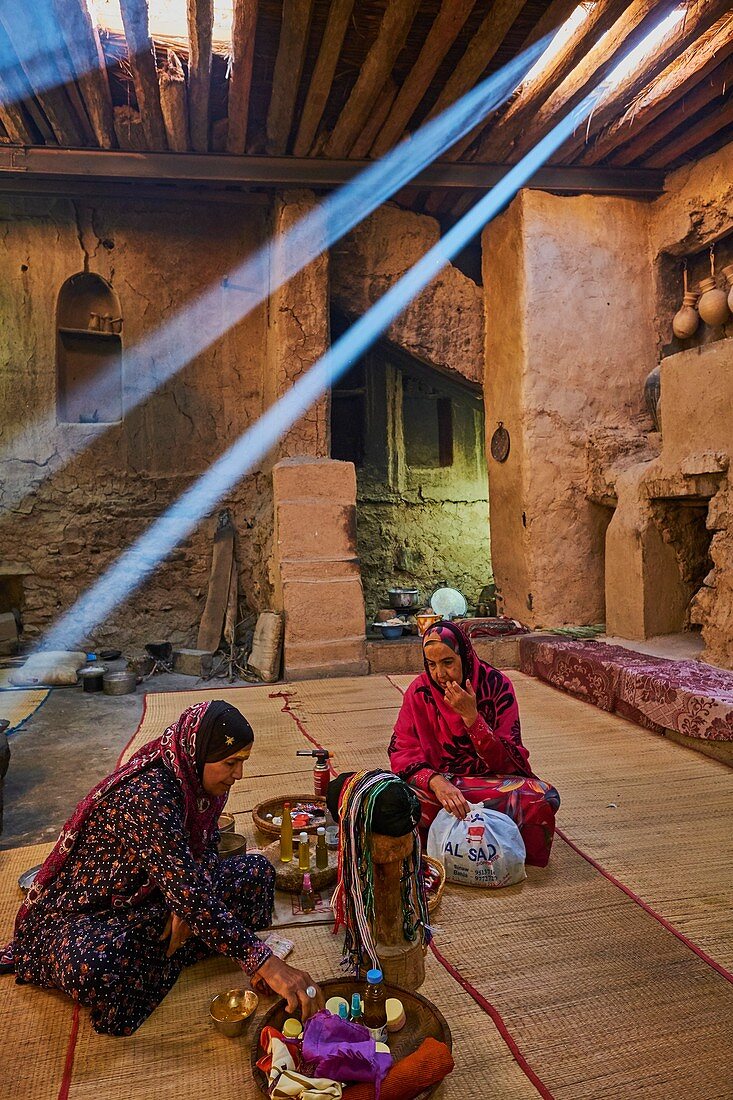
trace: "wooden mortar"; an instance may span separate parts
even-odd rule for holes
[[[424,949],[419,938],[412,942],[406,940],[403,929],[401,886],[402,861],[412,855],[413,837],[411,833],[401,837],[393,837],[372,832],[370,841],[373,865],[375,917],[373,931],[377,952],[386,982],[412,990],[419,988],[425,977]],[[417,884],[413,884],[413,891],[417,892]]]

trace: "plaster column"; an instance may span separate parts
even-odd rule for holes
[[[645,426],[643,387],[645,377],[656,361],[653,325],[648,304],[652,293],[646,204],[632,200],[597,196],[560,197],[529,190],[521,192],[507,210],[485,229],[482,240],[486,310],[485,404],[488,439],[501,420],[512,436],[509,459],[501,465],[489,457],[490,524],[494,572],[505,612],[535,626],[593,623],[604,620],[604,536],[610,513],[586,498],[586,441],[592,428]]]
[[[341,675],[362,675],[367,673],[364,599],[356,548],[356,478],[353,463],[308,457],[283,459],[273,469],[275,516],[274,561],[276,602],[285,612],[284,675],[289,680]]]

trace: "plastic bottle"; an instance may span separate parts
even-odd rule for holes
[[[290,805],[287,801],[283,807],[282,819],[280,835],[280,861],[284,863],[288,863],[292,861],[293,851],[293,838],[292,821],[290,811]]]
[[[352,993],[350,1015],[352,1021],[357,1022],[361,1022],[362,1010],[362,1000],[359,993]]]
[[[377,1042],[386,1042],[387,1032],[386,991],[384,984],[382,971],[378,969],[368,970],[366,988],[363,1001],[363,1017],[361,1021],[368,1029],[372,1038]]]
[[[328,851],[326,841],[325,828],[320,826],[317,830],[317,836],[315,856],[315,860],[316,868],[320,870],[328,868]]]
[[[305,872],[310,870],[310,857],[309,838],[307,832],[300,832],[299,837],[299,869]]]
[[[341,1003],[339,1006],[339,1017],[342,1019],[349,1019],[349,1009],[347,1004]]]
[[[315,897],[311,881],[310,873],[306,871],[304,874],[302,888],[300,896],[300,902],[301,908],[304,913],[311,912],[315,909]]]

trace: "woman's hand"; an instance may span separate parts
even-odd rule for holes
[[[443,808],[460,820],[464,819],[468,813],[470,808],[468,803],[459,789],[442,775],[436,774],[431,779],[428,785]]]
[[[166,952],[166,957],[170,958],[178,948],[183,945],[192,934],[192,930],[187,923],[178,917],[175,913],[170,913],[162,934],[159,938],[159,943],[171,937]]]
[[[325,1007],[325,999],[323,993],[307,972],[290,966],[273,954],[255,973],[254,977],[258,979],[262,978],[273,991],[279,994],[286,1000],[288,1012],[293,1013],[299,1011],[303,1022],[317,1012]],[[315,996],[309,996],[307,990],[315,990]]]
[[[471,681],[467,679],[465,691],[458,682],[448,682],[444,693],[446,701],[452,709],[459,714],[468,729],[474,724],[478,716],[476,697]]]

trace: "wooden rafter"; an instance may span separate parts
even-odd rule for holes
[[[68,54],[61,23],[57,18],[52,0],[34,0],[32,9],[35,25],[43,28],[39,33],[45,60],[52,60],[64,90],[72,107],[74,118],[81,133],[84,145],[96,145],[96,137],[88,116],[76,79],[76,74]]]
[[[147,0],[119,0],[129,59],[141,121],[147,146],[152,149],[167,149],[165,126],[160,105],[159,88],[153,44],[149,33],[148,6]],[[119,127],[116,120],[116,128],[119,134]]]
[[[56,139],[61,145],[80,146],[85,145],[85,131],[74,110],[63,86],[63,79],[55,63],[59,51],[49,39],[51,28],[47,20],[42,18],[37,25],[29,5],[12,3],[0,6],[0,17],[30,86],[31,91],[44,111]],[[42,72],[38,71],[34,63],[34,55],[43,57]]]
[[[387,79],[403,47],[421,0],[389,0],[376,39],[367,54],[356,82],[346,103],[326,144],[324,152],[326,156],[335,158],[348,156],[377,101]]]
[[[293,122],[296,100],[304,65],[314,0],[283,0],[281,29],[266,125],[267,139],[267,150],[270,154],[279,155],[286,152],[289,137]]]
[[[369,155],[375,138],[382,126],[398,93],[398,87],[393,78],[389,77],[382,90],[372,113],[353,146],[350,155],[354,158],[361,158]]]
[[[716,82],[712,87],[706,80],[698,89],[699,102],[689,102],[690,117],[695,109],[701,109],[709,103],[713,97],[708,95],[713,90],[716,94],[716,98],[720,97],[720,103],[701,120],[692,124],[675,112],[677,119],[677,128],[655,153],[642,162],[644,167],[656,168],[669,166],[733,123],[733,96],[730,91],[730,83],[724,88]],[[726,62],[726,66],[730,69],[730,64]]]
[[[622,57],[636,47],[659,22],[664,17],[677,6],[677,0],[634,0],[587,55],[537,109],[530,125],[517,135],[510,154],[511,160],[517,160],[527,152],[567,114],[601,83]]]
[[[522,49],[527,49],[543,38],[554,35],[566,21],[578,5],[578,0],[553,0],[533,28],[522,44]]]
[[[0,21],[0,55],[6,63],[0,68],[0,117],[10,140],[17,144],[33,144],[34,138],[22,103],[27,94],[27,85],[19,63],[12,63],[14,52],[9,38],[2,23]]]
[[[75,74],[96,140],[100,147],[106,149],[114,148],[116,142],[112,101],[105,62],[97,26],[90,16],[86,0],[53,0],[54,12],[75,70]]]
[[[473,160],[490,162],[504,159],[510,151],[513,141],[531,122],[540,107],[568,76],[610,28],[628,5],[626,0],[599,0],[562,49],[534,79],[521,88],[515,100],[495,125],[491,126],[481,140]]]
[[[167,60],[159,72],[160,99],[169,150],[176,152],[187,152],[191,147],[190,140],[189,117],[185,76],[182,64],[175,51],[169,50]]]
[[[651,93],[643,98],[638,109],[642,117],[638,124],[634,107],[629,109],[630,118],[625,123],[620,120],[607,131],[608,137],[599,156],[595,145],[581,161],[585,164],[597,163],[611,154],[614,165],[625,166],[642,157],[676,127],[681,116],[689,117],[723,91],[733,80],[733,34],[719,52],[704,65],[670,89],[670,81],[664,81],[658,95]],[[625,140],[626,144],[616,147]],[[677,76],[685,75],[683,70]]]
[[[572,163],[583,150],[590,137],[619,116],[652,80],[656,78],[666,67],[674,62],[721,18],[730,12],[730,0],[692,0],[683,17],[672,28],[652,54],[644,59],[638,69],[633,70],[606,95],[596,107],[583,130],[565,143],[554,160],[558,163]]]
[[[246,145],[256,29],[258,10],[258,0],[234,0],[228,102],[227,152],[234,154],[244,154]]]
[[[313,144],[330,92],[339,58],[354,4],[354,0],[332,0],[315,67],[312,74],[293,149],[294,155],[304,156],[311,152]]]
[[[411,117],[427,91],[439,67],[465,23],[477,0],[442,0],[441,6],[435,18],[415,64],[405,80],[371,150],[374,157],[380,157],[396,144],[403,135]]]
[[[207,152],[209,147],[209,110],[214,12],[212,0],[187,0],[189,50],[188,71],[188,98],[190,138],[193,149],[198,152]]]

